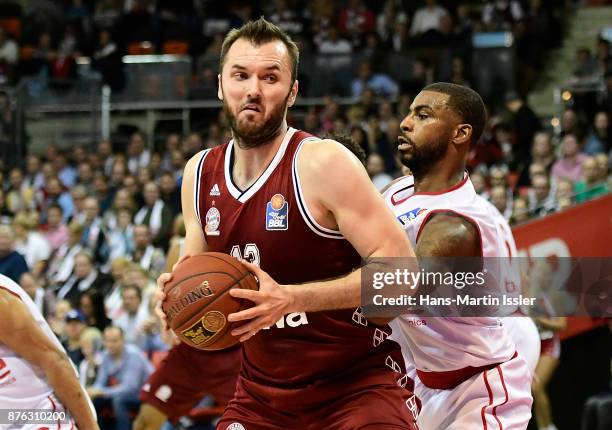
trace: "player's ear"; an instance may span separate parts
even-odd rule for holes
[[[469,144],[471,140],[473,128],[470,124],[459,124],[455,130],[455,136],[454,134],[453,142],[459,145]]]
[[[223,101],[222,83],[222,79],[221,74],[218,74],[218,93],[217,95],[219,100],[222,101]]]
[[[297,96],[299,87],[299,83],[296,79],[292,86],[290,92],[288,99],[287,106],[290,107],[294,105]]]

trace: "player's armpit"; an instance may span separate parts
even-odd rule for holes
[[[203,151],[200,151],[189,160],[186,165],[184,171],[181,192],[182,212],[186,231],[186,235],[183,253],[185,255],[194,255],[205,252],[208,249],[202,227],[198,219],[195,208],[194,193],[197,166],[203,155]]]
[[[417,257],[481,257],[481,247],[480,238],[477,227],[471,222],[460,215],[450,212],[445,212],[433,215],[424,226],[419,236],[415,250]]]

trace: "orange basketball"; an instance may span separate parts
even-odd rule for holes
[[[172,280],[164,286],[166,297],[162,304],[162,308],[167,317],[168,325],[183,342],[195,348],[203,350],[218,350],[227,348],[237,344],[239,340],[231,335],[231,330],[240,323],[228,323],[227,315],[249,307],[253,304],[247,300],[236,299],[229,295],[229,289],[236,288],[258,289],[257,280],[238,260],[226,254],[214,252],[209,252],[189,257],[179,264],[172,273]]]

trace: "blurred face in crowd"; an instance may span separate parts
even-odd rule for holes
[[[371,177],[384,172],[385,165],[384,160],[379,154],[371,154],[367,160],[367,170]]]
[[[42,173],[45,180],[46,181],[47,181],[54,176],[55,176],[55,172],[52,163],[48,162],[44,162],[42,166]]]
[[[133,196],[138,194],[139,192],[139,187],[138,183],[134,177],[132,176],[126,176],[123,182],[123,187]]]
[[[155,172],[159,171],[161,167],[162,159],[161,155],[160,154],[156,152],[151,155],[151,158],[149,166],[150,171]]]
[[[530,180],[533,184],[533,178],[537,175],[546,175],[546,169],[542,164],[538,163],[532,163],[529,167],[529,174]]]
[[[76,163],[81,163],[85,161],[87,157],[85,150],[82,146],[78,146],[74,148],[73,153],[73,158]]]
[[[33,276],[28,272],[26,272],[20,277],[19,282],[20,286],[22,287],[31,298],[34,298],[38,285]]]
[[[185,160],[183,154],[180,150],[176,150],[171,152],[171,159],[172,167],[176,169],[183,169],[185,165]]]
[[[598,112],[595,117],[594,120],[594,124],[595,128],[601,136],[602,135],[606,135],[609,123],[609,118],[607,113],[605,112]]]
[[[94,186],[96,194],[99,197],[105,197],[108,192],[108,184],[105,176],[101,175],[96,175],[94,179]]]
[[[48,223],[50,228],[56,228],[61,224],[62,220],[62,213],[60,209],[56,207],[52,207],[48,209],[47,217]]]
[[[176,182],[172,176],[173,175],[165,174],[160,178],[160,187],[163,194],[170,194],[176,190],[177,186]]]
[[[86,200],[87,194],[86,189],[82,186],[75,186],[71,191],[71,196],[75,206],[78,212],[82,212],[84,209],[84,205]]]
[[[99,214],[99,205],[96,199],[94,198],[86,198],[84,204],[84,211],[87,222],[92,222]]]
[[[92,181],[93,177],[93,171],[90,164],[88,163],[80,163],[78,166],[78,174],[79,182],[83,182],[88,183]]]
[[[401,121],[401,133],[398,139],[398,147],[401,162],[409,168],[416,176],[420,176],[428,171],[447,154],[457,127],[460,123],[460,118],[450,108],[447,103],[450,96],[434,91],[421,91],[413,101],[410,114]]]
[[[593,157],[586,157],[582,164],[583,175],[583,179],[589,183],[597,182],[598,178],[599,178],[599,174],[596,161]]]
[[[169,152],[178,149],[180,144],[180,135],[179,135],[175,133],[172,133],[167,136],[165,144],[165,148],[167,152]]]
[[[26,165],[26,169],[28,173],[28,174],[33,176],[39,173],[41,168],[41,165],[40,158],[34,155],[30,155],[27,159]]]
[[[102,140],[98,145],[97,151],[100,156],[103,160],[105,160],[110,156],[112,155],[112,146],[109,140]]]
[[[82,279],[88,276],[92,272],[93,268],[90,258],[84,255],[78,255],[75,257],[74,268],[74,272],[78,279]]]
[[[595,155],[595,160],[597,164],[598,171],[598,175],[599,179],[603,181],[607,178],[609,169],[609,159],[607,154],[602,153]]]
[[[125,260],[121,259],[116,259],[111,262],[111,268],[110,272],[112,277],[115,281],[121,282],[124,276],[126,269],[126,265]]]
[[[124,230],[131,224],[132,218],[131,212],[128,210],[119,210],[117,217],[117,223],[119,228]]]
[[[145,145],[143,136],[139,133],[134,133],[130,138],[128,146],[128,154],[131,156],[138,156],[143,152]]]
[[[153,180],[151,170],[149,167],[140,167],[138,171],[138,182],[141,184],[145,184]]]
[[[498,186],[505,187],[506,185],[506,173],[502,169],[495,167],[493,167],[490,172],[490,180],[491,186],[495,187]]]
[[[525,221],[529,216],[527,203],[523,198],[518,198],[514,200],[513,209],[513,219],[517,222]]]
[[[47,193],[50,197],[55,197],[59,196],[62,192],[62,186],[60,180],[57,178],[52,178],[47,181],[47,185],[46,189]]]
[[[93,304],[91,298],[88,294],[86,294],[81,297],[79,304],[79,309],[87,319],[92,317],[94,313],[94,309]]]
[[[575,111],[571,110],[566,110],[563,114],[561,120],[561,127],[564,132],[571,132],[575,128],[577,121],[577,116]]]
[[[66,334],[69,340],[74,341],[78,340],[85,329],[86,325],[82,322],[78,320],[71,320],[66,323]]]
[[[21,186],[23,182],[24,176],[23,178],[23,173],[20,169],[16,168],[15,168],[10,171],[10,173],[9,178],[11,186],[14,189],[19,189]]]
[[[478,173],[472,173],[470,176],[470,180],[471,180],[477,194],[480,194],[485,191],[486,187],[486,180],[482,174]]]
[[[156,184],[152,182],[148,182],[144,187],[143,191],[143,195],[146,205],[150,206],[154,205],[159,198],[159,192],[158,188]]]
[[[287,108],[293,105],[298,91],[298,81],[292,82],[292,64],[288,49],[282,41],[276,40],[256,46],[244,39],[237,39],[227,52],[219,82],[218,97],[222,102],[234,136],[241,147],[250,148],[267,143],[279,134],[282,126],[284,125]]]
[[[124,310],[133,315],[138,311],[141,301],[137,292],[134,288],[127,288],[122,292],[123,306]]]
[[[126,175],[126,168],[125,164],[121,163],[115,162],[112,167],[111,176],[111,180],[113,184],[120,185],[122,184]]]
[[[533,188],[535,192],[536,199],[539,201],[543,201],[548,197],[550,189],[548,177],[544,175],[538,175],[533,178]]]
[[[548,133],[538,133],[534,136],[533,149],[533,156],[536,158],[544,158],[550,156],[552,153],[552,146],[550,136]]]
[[[507,199],[506,190],[503,186],[494,186],[491,190],[491,203],[503,214],[506,209],[507,203]]]
[[[147,247],[150,243],[150,235],[149,228],[144,225],[139,225],[134,228],[134,234],[133,238],[135,246],[139,249],[143,249]]]
[[[573,194],[573,182],[565,178],[561,178],[557,181],[556,192],[556,196],[557,200],[564,198],[570,198]]]
[[[130,208],[131,204],[130,203],[130,195],[127,189],[122,188],[116,192],[114,199],[114,206],[116,209],[125,208]]]
[[[71,247],[79,243],[82,237],[83,231],[79,228],[75,228],[71,225],[69,228],[69,233],[68,242]]]
[[[124,339],[121,330],[116,327],[109,327],[104,330],[104,344],[110,356],[115,357],[120,356],[123,350],[124,346]]]
[[[578,142],[575,136],[570,134],[564,136],[562,143],[564,157],[572,157],[578,154],[579,148]]]

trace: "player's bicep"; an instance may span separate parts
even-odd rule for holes
[[[45,369],[50,360],[64,359],[64,355],[43,332],[34,319],[26,305],[17,297],[5,291],[0,290],[0,322],[0,342],[6,345],[12,350],[29,362],[42,368]]]
[[[197,166],[202,156],[202,151],[190,159],[185,166],[181,191],[182,210],[186,233],[184,247],[182,255],[195,255],[207,251],[207,246],[203,231],[196,210],[196,205],[195,186]]]

